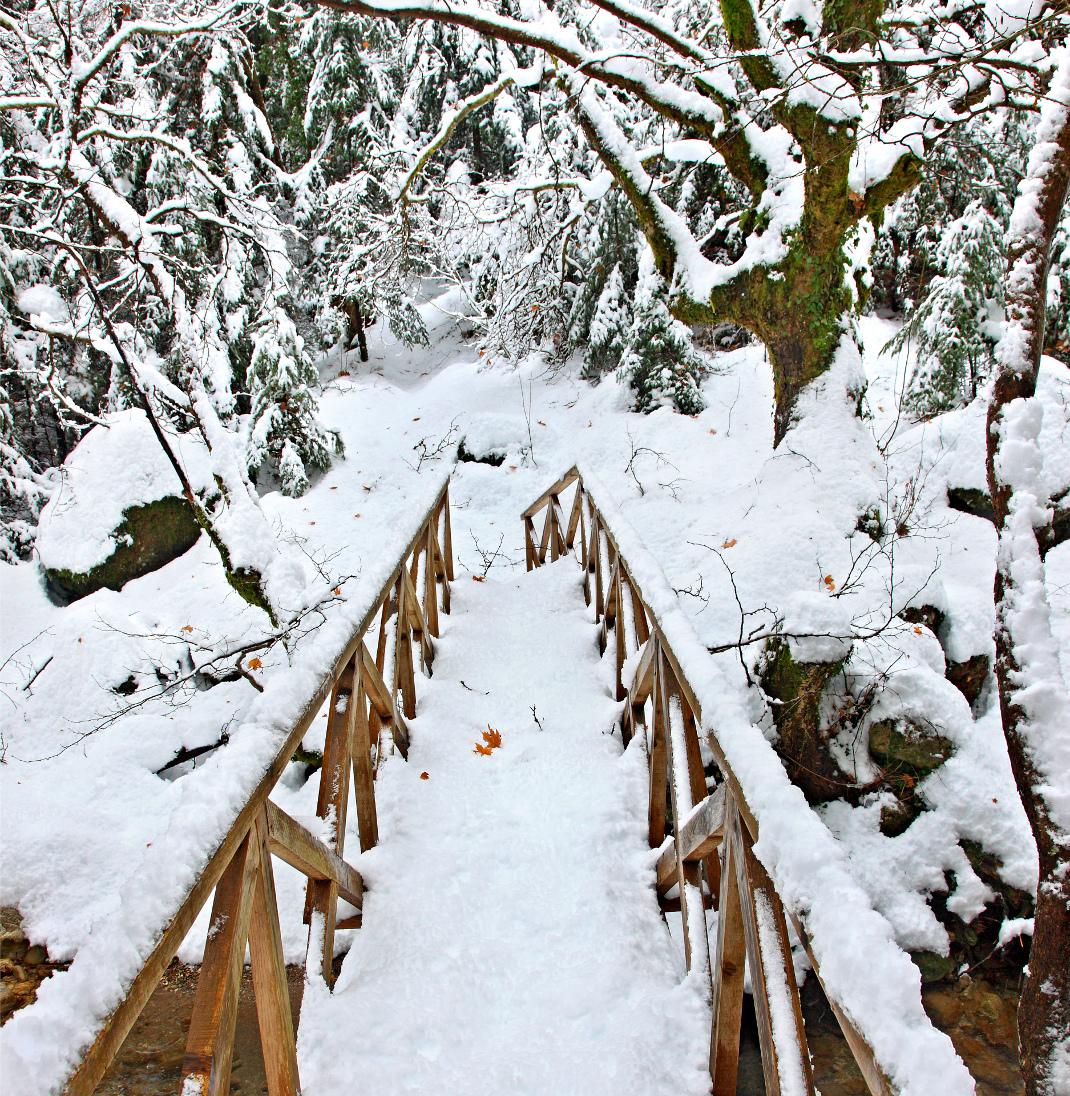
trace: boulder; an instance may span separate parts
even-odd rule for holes
[[[179,478],[159,443],[143,411],[129,410],[106,415],[103,425],[94,426],[64,462],[59,483],[40,517],[36,545],[51,594],[63,602],[80,598],[103,588],[120,590],[128,581],[149,573],[185,553],[197,540],[201,531],[191,506],[183,496]],[[195,490],[212,491],[209,457],[202,441],[190,434],[172,434],[171,441]]]
[[[905,772],[915,777],[922,777],[935,770],[951,756],[953,745],[949,739],[925,730],[908,721],[898,720],[883,720],[872,725],[869,734],[869,751],[874,760],[883,768],[896,773]]]

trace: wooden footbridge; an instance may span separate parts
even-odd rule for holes
[[[447,482],[401,551],[391,573],[216,850],[65,1085],[70,1096],[88,1096],[100,1082],[204,904],[212,902],[211,921],[183,1063],[182,1096],[222,1096],[229,1092],[239,985],[248,950],[270,1096],[292,1096],[301,1090],[294,1018],[290,1008],[272,863],[277,856],[308,877],[304,916],[309,928],[306,979],[332,987],[336,929],[360,927],[365,887],[344,846],[347,810],[354,804],[362,853],[379,843],[375,788],[380,757],[391,749],[407,757],[420,694],[418,668],[429,676],[439,640],[440,614],[449,612],[454,570]],[[791,915],[755,850],[762,819],[701,703],[684,667],[695,660],[674,648],[682,625],[645,560],[629,560],[615,519],[595,501],[592,485],[573,467],[522,514],[527,568],[579,566],[601,649],[614,674],[609,686],[620,703],[619,734],[628,750],[642,751],[648,779],[647,832],[651,853],[650,885],[683,950],[689,980],[700,979],[709,1005],[709,1089],[720,1096],[736,1093],[745,974],[753,996],[767,1094],[814,1093],[815,1089],[792,956],[792,941],[806,949],[813,972],[822,980],[821,957],[830,953],[814,945],[798,901]],[[334,839],[324,842],[273,803],[270,794],[326,701],[329,712],[317,807]],[[894,1057],[854,1018],[832,984],[825,992],[871,1093],[922,1092],[915,1081],[896,1074]],[[361,1076],[351,1076],[352,1089],[361,1091]]]

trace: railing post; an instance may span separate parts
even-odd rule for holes
[[[295,1044],[295,1036],[272,865],[266,815],[262,811],[255,824],[255,837],[259,847],[259,862],[249,935],[249,946],[260,1037],[269,1096],[298,1096],[300,1086]]]
[[[321,818],[334,818],[334,832],[330,847],[339,855],[343,853],[349,792],[351,745],[357,706],[356,683],[359,653],[337,681],[332,693],[323,755],[316,815]],[[333,951],[338,899],[337,885],[333,881],[314,879],[309,882],[306,897],[306,918],[310,924],[309,951],[319,942],[321,972],[326,984],[333,985]],[[322,926],[322,937],[320,941],[312,939],[317,916]]]
[[[727,794],[724,827],[725,837],[721,845],[721,862],[716,951],[712,963],[713,988],[710,1063],[713,1096],[735,1096],[737,1087],[739,1047],[745,972],[745,942],[733,843],[728,837],[739,825],[734,796]]]
[[[449,493],[449,486],[447,483],[443,495],[443,539],[442,546],[446,580],[451,583],[455,578]]]
[[[666,813],[668,791],[667,744],[667,716],[662,694],[662,661],[659,642],[655,635],[654,664],[654,676],[652,702],[653,712],[648,747],[649,782],[648,817],[648,842],[651,848],[659,848],[666,832]]]
[[[352,733],[350,745],[353,783],[358,821],[359,839],[362,853],[378,844],[377,816],[374,787],[374,772],[371,759],[372,744],[362,661],[358,658],[355,665],[354,690],[350,703],[355,703],[354,718],[351,724]]]
[[[182,1069],[184,1096],[229,1096],[231,1064],[239,993],[259,862],[260,848],[254,830],[249,830],[216,887],[209,930],[198,980]]]

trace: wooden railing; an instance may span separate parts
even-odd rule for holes
[[[335,929],[359,926],[364,887],[360,874],[343,859],[347,808],[352,780],[362,852],[378,842],[374,778],[387,730],[403,755],[408,751],[407,721],[416,711],[415,662],[430,672],[441,611],[449,612],[453,559],[447,482],[423,517],[416,533],[398,557],[397,564],[329,672],[322,679],[267,770],[131,984],[123,1000],[103,1026],[64,1089],[71,1096],[86,1096],[94,1091],[213,890],[212,912],[183,1063],[183,1096],[224,1096],[228,1094],[240,980],[248,947],[268,1089],[271,1096],[293,1096],[300,1091],[295,1043],[271,859],[276,855],[308,877],[304,920],[310,924],[308,959],[331,984]],[[318,817],[333,820],[333,839],[326,844],[268,799],[326,700],[330,699],[317,806]],[[356,912],[338,920],[338,899],[346,901]]]
[[[624,744],[640,736],[647,754],[649,784],[648,819],[650,847],[661,851],[656,863],[656,889],[663,911],[678,911],[687,969],[708,979],[712,1014],[710,1065],[713,1094],[727,1096],[736,1092],[745,967],[749,968],[767,1095],[815,1090],[783,902],[753,849],[759,826],[715,733],[700,741],[701,708],[652,606],[647,602],[602,512],[586,489],[579,471],[573,467],[522,514],[527,569],[575,552],[583,570],[585,599],[593,605],[602,654],[612,646],[617,700],[624,702],[620,724]],[[869,1045],[830,993],[828,999],[868,1086],[877,1095],[895,1091]],[[819,980],[820,971],[800,922],[793,922]],[[705,909],[718,909],[716,940],[709,939]],[[713,776],[708,778],[702,746],[712,761]]]

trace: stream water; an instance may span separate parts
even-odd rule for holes
[[[947,1032],[976,1079],[978,1096],[1021,1096],[1023,1090],[1016,1053],[1016,989],[975,979],[952,986],[928,987],[924,993],[925,1007],[938,1027]],[[182,1057],[196,983],[197,969],[176,963],[171,966],[97,1092],[102,1096],[170,1096],[178,1091]],[[822,1096],[865,1096],[865,1085],[825,999],[811,977],[803,990],[804,1012],[811,1052],[815,1063],[815,1082]],[[234,1096],[251,1096],[267,1092],[263,1068],[251,981],[246,971],[240,997],[231,1087]],[[737,1093],[741,1096],[764,1096],[764,1087],[756,1029],[748,999],[744,1014]],[[290,968],[290,992],[294,1014],[299,1012],[303,971]]]

